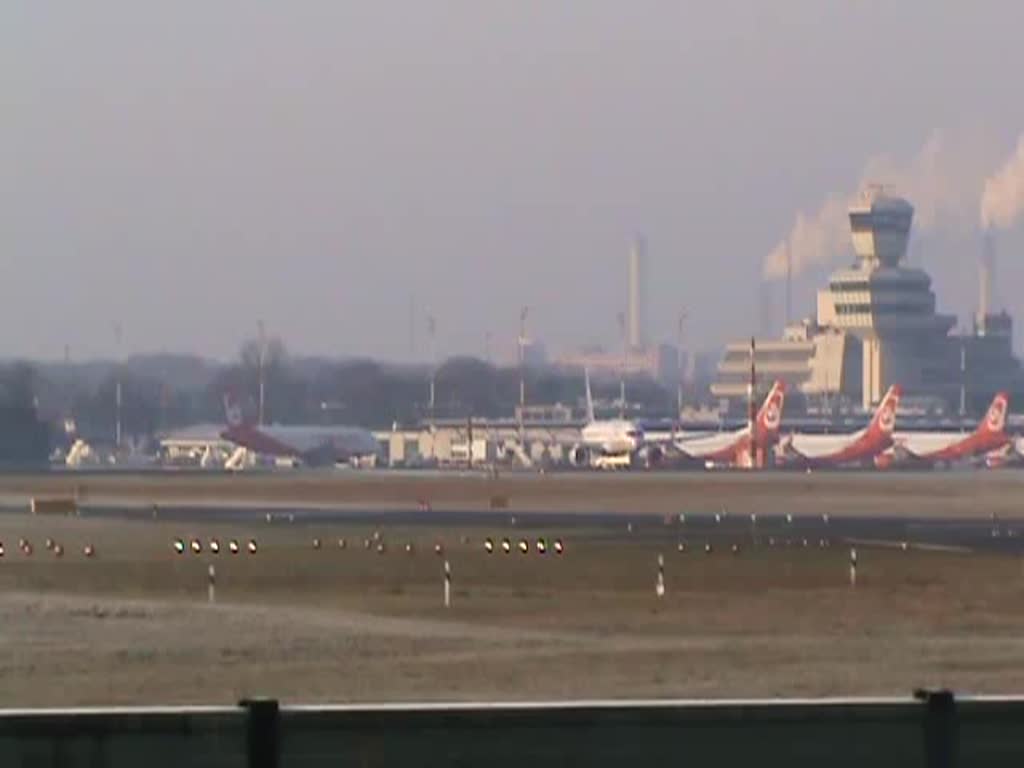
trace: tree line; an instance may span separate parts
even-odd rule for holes
[[[48,426],[38,415],[36,398],[37,382],[36,374],[32,367],[21,363],[0,367],[0,465],[35,465],[47,461],[50,445],[50,434]]]
[[[312,424],[350,424],[378,429],[417,424],[431,418],[511,418],[519,401],[520,371],[517,367],[499,367],[474,357],[460,356],[446,360],[435,369],[424,365],[395,365],[369,359],[335,361],[291,358],[281,340],[272,339],[262,344],[254,340],[245,342],[236,361],[225,364],[204,363],[196,358],[136,359],[89,368],[51,364],[39,370],[24,364],[9,367],[9,396],[34,413],[33,405],[38,398],[42,415],[60,432],[65,419],[71,419],[79,435],[92,442],[112,442],[118,413],[117,390],[120,385],[120,419],[123,438],[138,443],[165,431],[201,423],[224,424],[224,397],[230,393],[240,401],[247,416],[255,422],[259,408],[260,380],[263,384],[263,414],[265,423]],[[528,367],[523,372],[529,405],[567,405],[582,417],[584,394],[583,373]],[[628,399],[637,412],[665,414],[673,409],[676,395],[645,376],[628,382]],[[618,397],[619,380],[595,378],[594,397],[607,402]],[[434,383],[433,408],[430,401],[431,378]]]

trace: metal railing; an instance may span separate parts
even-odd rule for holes
[[[320,766],[471,766],[502,767],[686,765],[743,766],[925,766],[929,767],[1024,765],[1024,698],[955,698],[949,692],[921,692],[913,698],[738,701],[677,701],[484,704],[424,704],[364,706],[285,706],[271,700],[244,701],[238,707],[202,707],[0,711],[0,766],[119,768],[123,766],[212,766],[266,768]]]

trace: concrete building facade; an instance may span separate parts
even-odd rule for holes
[[[809,400],[835,398],[867,409],[878,403],[890,385],[899,383],[907,397],[950,410],[976,411],[998,390],[1020,391],[1023,387],[1020,364],[1012,355],[1012,321],[1006,313],[992,314],[987,310],[986,279],[982,274],[981,307],[972,332],[959,336],[951,334],[957,317],[939,312],[930,277],[925,271],[904,264],[915,209],[907,201],[871,188],[848,209],[855,264],[832,273],[828,285],[817,293],[816,316],[787,328],[781,340],[757,341],[756,364],[760,381],[782,377],[790,386],[790,391]],[[749,342],[728,344],[711,393],[726,400],[745,397],[749,372]]]
[[[865,409],[879,402],[889,385],[899,383],[907,394],[932,395],[951,401],[960,390],[959,357],[955,345],[949,344],[949,334],[956,323],[955,316],[938,313],[930,277],[922,270],[904,266],[914,209],[907,201],[872,190],[850,208],[849,215],[853,245],[857,259],[856,267],[832,274],[828,287],[818,293],[818,323],[856,336],[861,341],[861,402]]]

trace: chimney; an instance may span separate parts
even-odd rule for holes
[[[769,336],[773,334],[775,327],[774,319],[773,284],[766,280],[760,280],[758,284],[758,321],[757,334],[763,336]]]
[[[990,230],[986,230],[983,234],[982,251],[979,261],[979,299],[978,312],[980,324],[984,326],[986,317],[995,310],[992,295],[992,291],[995,278],[996,259],[994,237]]]
[[[630,349],[641,349],[647,344],[645,314],[647,310],[646,303],[646,277],[645,273],[646,249],[646,244],[643,236],[638,235],[634,241],[629,254],[628,265],[627,340]]]
[[[793,275],[792,252],[790,248],[786,248],[786,253],[785,297],[785,325],[788,326],[792,321],[791,310],[792,312],[792,287]]]

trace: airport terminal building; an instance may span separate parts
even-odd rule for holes
[[[997,390],[1024,391],[1021,367],[1012,352],[1012,319],[1005,313],[989,312],[987,275],[983,273],[980,305],[970,333],[951,336],[957,317],[939,312],[928,273],[904,264],[913,216],[911,203],[873,189],[848,210],[856,264],[833,273],[827,286],[818,292],[815,317],[787,327],[781,340],[758,340],[755,357],[759,383],[781,377],[797,400],[810,409],[831,403],[868,408],[877,403],[891,384],[902,385],[907,400],[950,413],[982,410]],[[750,367],[750,344],[746,341],[728,344],[711,392],[734,407],[745,403]]]

